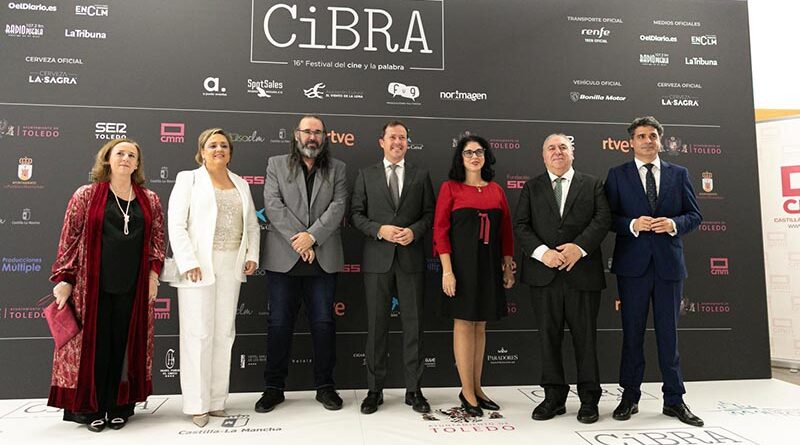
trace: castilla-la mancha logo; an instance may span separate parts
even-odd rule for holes
[[[793,166],[781,166],[782,195],[785,199],[783,205],[783,210],[789,214],[800,214],[800,165]]]

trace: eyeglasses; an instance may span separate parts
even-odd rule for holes
[[[484,157],[485,151],[484,149],[478,149],[474,150],[463,150],[462,152],[462,156],[466,158],[478,157],[480,158]]]
[[[305,135],[307,137],[312,137],[310,136],[317,137],[323,137],[325,133],[321,130],[297,129],[296,131],[301,133]]]

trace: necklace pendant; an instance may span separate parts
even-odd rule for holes
[[[129,235],[129,228],[128,224],[129,224],[130,217],[128,214],[124,214],[126,215],[123,215],[124,219],[124,226],[123,231],[124,235]]]

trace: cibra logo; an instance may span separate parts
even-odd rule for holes
[[[205,90],[202,96],[227,96],[226,88],[220,85],[220,78],[210,76],[205,78],[203,82],[203,86]]]
[[[337,60],[343,62],[359,62],[354,65],[371,65],[377,70],[379,65],[388,63],[406,65],[408,69],[444,69],[444,0],[421,1],[397,0],[390,2],[378,0],[366,0],[359,2],[361,8],[353,8],[349,2],[343,0],[326,2],[323,7],[315,0],[300,0],[292,2],[275,2],[263,0],[253,0],[251,11],[251,63],[288,64],[292,61],[303,67],[305,57],[319,58],[321,54],[335,53],[337,58],[349,54],[357,55],[360,60]]]

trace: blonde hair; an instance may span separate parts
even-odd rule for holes
[[[143,161],[142,150],[137,142],[128,138],[118,138],[110,141],[103,145],[99,150],[96,155],[95,161],[91,171],[91,178],[93,182],[105,182],[110,180],[111,171],[109,161],[110,153],[117,144],[124,143],[130,143],[137,149],[137,159],[138,163],[136,168],[131,175],[131,180],[138,185],[143,185],[146,181],[143,169]]]
[[[195,159],[198,165],[203,165],[203,161],[202,154],[204,147],[207,141],[214,135],[219,134],[225,137],[226,140],[230,149],[230,159],[232,159],[233,151],[233,145],[231,140],[228,134],[221,128],[211,128],[205,130],[201,132],[198,138],[198,149],[195,156]]]

